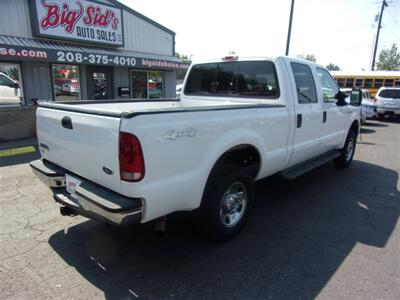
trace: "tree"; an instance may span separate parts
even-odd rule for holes
[[[400,53],[395,43],[390,47],[392,48],[388,48],[381,50],[381,51],[378,58],[377,65],[377,70],[399,71],[400,69]]]
[[[331,63],[330,63],[325,67],[329,70],[334,71],[340,71],[341,69],[338,65]]]
[[[181,54],[177,52],[175,53],[175,57],[180,59],[182,62],[183,63],[190,64],[191,62],[191,61],[188,55]],[[176,73],[176,79],[182,81],[185,77],[187,70],[177,70]]]
[[[296,56],[299,58],[304,59],[312,62],[316,62],[316,58],[314,54],[309,54],[303,55],[305,54],[301,54]]]

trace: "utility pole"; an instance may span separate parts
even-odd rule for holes
[[[379,20],[376,37],[374,48],[373,56],[372,61],[371,70],[374,71],[375,67],[376,54],[378,45],[380,31],[384,8],[388,6],[388,5],[386,1],[387,0],[383,0],[382,2],[381,11],[379,16]]]
[[[287,38],[287,42],[285,55],[287,56],[289,53],[290,42],[291,34],[292,22],[293,16],[294,4],[294,0],[292,0],[291,5],[290,17],[289,21],[289,25]]]

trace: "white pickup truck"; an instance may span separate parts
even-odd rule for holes
[[[34,173],[53,190],[55,200],[62,205],[61,215],[80,215],[118,225],[148,222],[178,211],[194,211],[198,225],[208,237],[217,240],[227,240],[239,231],[248,217],[254,198],[254,181],[278,173],[288,178],[294,178],[307,171],[331,160],[337,168],[345,168],[352,162],[359,128],[360,91],[354,90],[350,104],[347,104],[335,81],[325,68],[310,62],[286,57],[248,59],[229,56],[218,60],[193,63],[186,77],[180,99],[112,101],[81,101],[70,103],[41,102],[37,111],[37,135],[42,159],[31,163]]]

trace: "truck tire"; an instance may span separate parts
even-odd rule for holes
[[[348,167],[351,163],[352,162],[356,146],[357,133],[353,130],[350,130],[347,136],[346,141],[344,146],[341,150],[341,155],[333,160],[334,166],[337,168],[343,169]]]
[[[209,178],[203,195],[202,202],[199,211],[199,228],[206,237],[214,241],[225,241],[234,237],[242,228],[248,217],[249,211],[254,200],[254,183],[252,178],[244,167],[227,164],[222,164],[215,170],[211,174]]]

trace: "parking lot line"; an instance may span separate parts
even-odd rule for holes
[[[6,157],[18,155],[37,152],[36,151],[36,149],[32,146],[27,146],[23,147],[13,148],[10,149],[0,150],[0,157]]]

